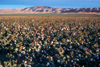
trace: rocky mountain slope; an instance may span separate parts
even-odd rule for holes
[[[100,8],[78,8],[80,9],[76,8],[57,8],[46,6],[37,6],[33,7],[28,7],[17,9],[19,8],[13,9],[0,9],[0,14],[8,14],[21,13],[100,13]]]

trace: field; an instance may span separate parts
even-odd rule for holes
[[[2,66],[9,67],[22,67],[26,66],[33,67],[82,67],[99,67],[100,65],[100,59],[99,61],[100,55],[100,15],[85,15],[81,14],[77,15],[72,14],[60,15],[51,15],[46,14],[38,15],[28,15],[22,14],[24,15],[17,14],[16,16],[15,14],[9,15],[11,14],[7,15],[0,14],[0,63]]]
[[[60,16],[73,17],[100,17],[100,14],[54,14],[46,13],[48,14],[44,13],[43,14],[39,13],[41,14],[0,14],[0,16]]]

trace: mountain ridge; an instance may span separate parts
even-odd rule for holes
[[[9,9],[11,8],[4,9],[0,9],[0,14],[10,14],[23,13],[57,13],[55,14],[64,13],[100,13],[100,7],[96,8],[98,7],[94,8],[56,8],[48,6],[44,6],[38,5],[39,6],[29,7],[21,8]]]

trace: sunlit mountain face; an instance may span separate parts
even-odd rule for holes
[[[40,6],[28,7],[22,8],[8,9],[0,9],[0,14],[7,14],[20,13],[100,13],[100,8],[56,8],[48,6],[44,6],[38,5]]]

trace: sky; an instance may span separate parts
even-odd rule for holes
[[[29,7],[33,7],[39,5],[45,6],[49,6],[59,8],[57,7],[62,8],[85,8],[96,7],[100,7],[100,0],[0,0],[0,9],[9,8],[13,9],[16,8],[20,8]]]

